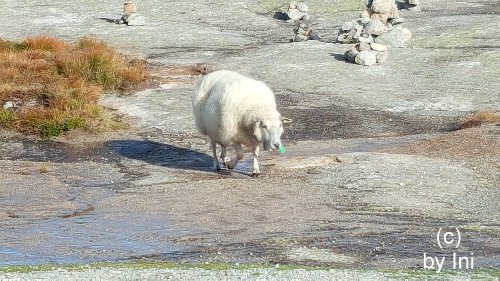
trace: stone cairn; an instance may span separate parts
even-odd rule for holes
[[[123,14],[120,20],[119,21],[120,24],[126,24],[129,26],[141,26],[146,25],[146,23],[145,18],[137,13],[137,8],[135,4],[130,0],[125,0]]]
[[[284,15],[284,19],[288,21],[298,21],[297,26],[293,28],[294,38],[289,41],[293,42],[298,42],[310,40],[320,40],[321,36],[314,30],[309,22],[310,18],[308,14],[309,9],[307,5],[303,2],[297,2],[293,1],[289,3],[287,10],[282,13]]]
[[[294,39],[290,41],[293,42],[298,42],[310,40],[320,40],[321,38],[319,34],[312,28],[311,29],[310,24],[309,24],[305,22],[300,22],[294,29],[293,31],[295,35]]]
[[[389,47],[404,47],[411,37],[411,31],[399,25],[405,21],[399,15],[395,0],[366,0],[366,8],[360,15],[359,19],[346,22],[341,27],[337,38],[337,42],[342,43],[355,44],[352,49],[345,53],[345,57],[348,61],[362,65],[372,65],[385,62],[388,58]]]
[[[308,14],[308,6],[303,2],[298,2],[292,1],[291,3],[290,1],[287,11],[284,13],[287,15],[289,20],[294,20],[292,21],[301,20],[309,20],[310,16]]]

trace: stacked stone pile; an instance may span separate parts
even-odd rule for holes
[[[287,10],[285,13],[287,16],[289,20],[294,20],[292,21],[299,20],[308,20],[311,18],[308,14],[309,9],[307,5],[303,2],[299,2],[291,1],[289,5]]]
[[[145,18],[137,13],[137,8],[135,4],[130,0],[125,0],[124,7],[123,15],[119,21],[119,23],[124,24],[126,24],[130,26],[141,26],[146,25],[146,23]]]
[[[321,38],[318,32],[313,29],[311,23],[308,21],[311,19],[308,13],[309,9],[307,5],[303,2],[290,1],[287,9],[282,14],[284,19],[288,21],[298,22],[297,23],[293,30],[295,37],[289,41],[292,42],[298,42],[310,40],[320,40]]]
[[[388,47],[384,45],[376,43],[361,42],[358,43],[351,49],[345,53],[345,56],[348,61],[362,65],[368,66],[373,65],[377,63],[381,63],[385,62],[388,58]]]
[[[355,46],[345,54],[347,60],[356,63],[364,65],[372,65],[376,63],[381,63],[386,61],[388,57],[389,46],[394,47],[404,47],[411,37],[411,32],[399,24],[405,22],[399,15],[395,0],[367,0],[367,4],[366,8],[360,15],[359,19],[349,21],[344,23],[340,29],[337,39],[338,43],[355,43]]]
[[[311,40],[320,40],[321,38],[319,34],[307,23],[305,22],[301,22],[294,28],[294,32],[295,36],[293,40],[290,41],[297,42]]]

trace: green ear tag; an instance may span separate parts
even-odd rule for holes
[[[282,154],[284,154],[286,152],[286,148],[284,146],[280,145],[279,149],[279,153]]]

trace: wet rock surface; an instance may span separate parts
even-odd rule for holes
[[[251,160],[249,154],[233,173],[211,171],[211,157],[207,141],[195,132],[190,106],[190,96],[198,75],[184,75],[158,88],[124,96],[106,95],[101,102],[127,115],[133,127],[127,131],[95,135],[78,132],[53,140],[40,140],[2,131],[0,147],[0,265],[114,261],[134,259],[318,264],[362,268],[421,268],[423,253],[441,256],[451,253],[436,246],[435,239],[438,228],[458,227],[463,235],[462,253],[474,252],[476,267],[498,267],[499,253],[499,128],[495,123],[453,133],[460,117],[471,111],[487,108],[500,109],[498,70],[500,66],[497,30],[499,7],[487,1],[473,1],[467,4],[477,8],[474,15],[464,17],[461,2],[437,1],[419,3],[420,14],[400,10],[414,36],[408,47],[392,50],[388,63],[364,69],[345,62],[342,56],[350,47],[325,42],[311,41],[288,44],[292,25],[272,17],[274,7],[263,2],[257,5],[253,1],[209,3],[186,1],[181,5],[152,0],[140,4],[140,11],[148,20],[148,26],[126,27],[98,19],[122,13],[122,7],[99,1],[55,1],[42,5],[35,1],[28,1],[22,5],[9,0],[0,12],[8,20],[2,23],[0,38],[13,39],[43,33],[74,41],[82,35],[94,34],[124,52],[163,66],[206,64],[218,69],[232,69],[265,81],[276,93],[280,111],[293,121],[285,126],[284,141],[288,152],[283,155],[266,151],[262,155],[262,175],[257,179],[249,178]],[[342,6],[343,1],[307,1],[309,10],[323,36],[327,30],[337,30],[346,20],[357,16],[360,7]]]

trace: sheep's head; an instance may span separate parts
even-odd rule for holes
[[[281,136],[283,132],[283,124],[281,118],[274,119],[266,119],[260,120],[256,122],[254,130],[254,134],[258,141],[263,143],[264,150],[268,150],[277,149],[281,146]]]

